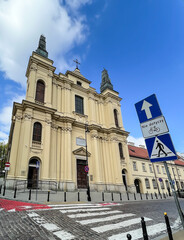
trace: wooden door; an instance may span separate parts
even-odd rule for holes
[[[86,161],[82,160],[77,160],[77,184],[78,188],[82,188],[86,189],[87,187],[87,173],[85,171]]]

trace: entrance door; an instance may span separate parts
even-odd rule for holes
[[[122,170],[122,174],[123,182],[125,186],[126,192],[127,190],[127,185],[126,178],[126,174],[125,170]]]
[[[87,187],[87,173],[85,171],[86,161],[82,160],[77,160],[77,184],[78,188],[82,188],[86,189]]]
[[[140,180],[136,179],[135,179],[134,183],[136,188],[136,192],[138,193],[142,192],[140,190]]]
[[[35,159],[32,159],[29,164],[28,176],[27,187],[28,188],[32,188],[36,189],[38,184],[38,178],[39,172],[39,168],[36,167],[37,161],[39,160]]]

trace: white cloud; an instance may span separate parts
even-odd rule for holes
[[[144,145],[145,147],[145,142],[143,137],[138,138],[132,137],[134,136],[129,136],[127,139],[128,142],[132,142],[136,145],[134,146]]]
[[[86,23],[86,19],[84,15],[79,14],[79,8],[85,4],[91,3],[91,0],[70,0],[66,1],[66,5],[64,5],[64,1],[54,0],[0,0],[0,53],[0,71],[4,72],[6,77],[21,84],[22,86],[26,87],[25,72],[28,59],[34,49],[35,51],[38,45],[39,36],[43,33],[46,37],[47,45],[47,49],[49,53],[49,57],[54,60],[58,71],[65,71],[67,67],[73,65],[73,61],[67,62],[65,54],[69,52],[74,46],[82,43],[85,39],[88,33],[88,28]],[[77,10],[78,14],[71,14]]]
[[[4,106],[0,112],[0,129],[1,127],[0,134],[0,141],[4,141],[7,142],[8,138],[8,134],[10,129],[11,121],[12,112],[13,106],[13,102],[19,102],[21,103],[23,98],[26,96],[16,95],[11,99],[10,99],[6,105],[7,106]]]

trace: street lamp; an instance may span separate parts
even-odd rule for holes
[[[90,201],[91,201],[90,191],[89,180],[89,174],[88,159],[87,144],[87,133],[90,132],[88,128],[88,126],[86,123],[85,128],[85,133],[86,147],[86,164],[88,168],[87,175],[87,200]]]

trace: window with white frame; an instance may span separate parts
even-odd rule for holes
[[[164,182],[162,180],[160,183],[161,189],[165,189]]]
[[[153,173],[153,169],[151,164],[149,164],[150,173]]]
[[[134,160],[133,163],[133,170],[135,171],[139,170],[137,168],[137,164]]]
[[[158,175],[159,173],[160,175],[160,170],[159,165],[156,165]]]
[[[147,189],[150,189],[150,184],[149,179],[146,178],[145,180],[145,184]]]
[[[156,189],[157,189],[157,187],[156,180],[154,179],[152,179],[153,188]]]
[[[143,172],[147,172],[146,171],[145,163],[142,163],[142,168]]]
[[[177,167],[178,175],[181,176],[180,168],[179,170]]]
[[[162,170],[163,174],[166,174],[165,168],[166,167],[162,166]]]

